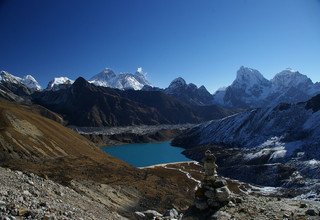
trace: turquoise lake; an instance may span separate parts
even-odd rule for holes
[[[170,142],[162,142],[160,143],[133,144],[129,144],[117,146],[110,146],[102,148],[104,152],[105,152],[130,164],[136,167],[142,167],[166,163],[180,162],[187,161],[192,161],[180,153],[185,149],[181,148],[170,146]]]

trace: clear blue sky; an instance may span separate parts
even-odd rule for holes
[[[44,87],[53,76],[65,75],[73,79],[80,75],[89,78],[107,66],[118,72],[134,72],[137,67],[142,66],[155,86],[166,87],[172,79],[181,76],[188,81],[200,85],[204,84],[211,93],[219,87],[230,84],[235,77],[236,70],[242,65],[258,69],[268,78],[283,69],[290,67],[308,75],[313,81],[320,81],[320,0],[217,0],[202,1],[198,0],[89,0],[85,1],[77,0],[0,0],[0,69],[6,70],[20,76],[31,73]]]

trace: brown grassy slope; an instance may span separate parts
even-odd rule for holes
[[[110,173],[132,172],[135,176],[138,170],[119,160],[104,153],[85,138],[73,131],[52,120],[43,117],[37,114],[28,106],[24,106],[5,101],[0,101],[0,163],[9,167],[18,169],[27,170],[38,173],[44,173],[56,180],[62,182],[75,178],[88,178],[97,169],[101,166]],[[86,175],[86,169],[91,171]]]
[[[27,159],[54,158],[64,156],[75,156],[90,155],[93,157],[101,156],[103,154],[98,150],[96,149],[94,145],[87,141],[86,139],[72,131],[53,121],[43,117],[29,110],[28,107],[18,105],[4,101],[0,101],[0,146],[3,157],[16,159],[21,158]]]

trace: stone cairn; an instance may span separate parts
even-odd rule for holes
[[[200,187],[197,190],[195,194],[195,204],[196,208],[202,211],[205,210],[217,211],[221,208],[227,205],[231,200],[231,193],[227,186],[227,182],[217,175],[217,170],[216,159],[213,153],[209,149],[205,153],[204,161],[203,159],[205,175]]]

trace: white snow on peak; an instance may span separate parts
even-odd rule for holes
[[[231,85],[227,87],[225,91],[216,91],[214,95],[214,102],[229,107],[254,107],[273,106],[283,102],[294,103],[308,100],[310,98],[315,95],[320,94],[320,83],[313,83],[311,79],[297,71],[290,68],[288,68],[275,75],[273,79],[268,80],[257,70],[242,66],[237,72],[237,76]]]
[[[74,80],[72,80],[67,77],[56,77],[53,79],[48,83],[47,90],[57,91],[58,90],[66,88],[70,85],[74,83]]]
[[[98,86],[108,87],[122,89],[129,89],[140,90],[145,85],[150,85],[150,84],[146,78],[146,75],[141,67],[139,67],[136,72],[135,74],[127,73],[121,73],[117,74],[110,69],[108,68],[105,69],[101,72],[92,77],[89,81],[89,82]]]
[[[27,75],[21,78],[13,75],[6,71],[1,71],[0,74],[0,81],[12,83],[17,84],[21,84],[34,91],[37,90],[41,90],[41,86],[40,85],[33,76],[29,75]]]
[[[26,76],[22,78],[21,83],[28,87],[28,88],[39,91],[40,90],[42,89],[40,85],[33,76],[29,75],[26,75]]]
[[[301,84],[308,86],[313,84],[311,80],[305,75],[304,75],[297,71],[295,71],[289,68],[286,69],[275,75],[275,76],[271,81],[277,90],[280,87],[295,87],[300,85]]]
[[[241,66],[239,70],[237,71],[237,75],[236,79],[233,83],[232,85],[236,86],[236,85],[240,86],[244,86],[251,87],[255,85],[258,85],[262,83],[267,83],[268,81],[259,71],[254,69],[242,66]]]

